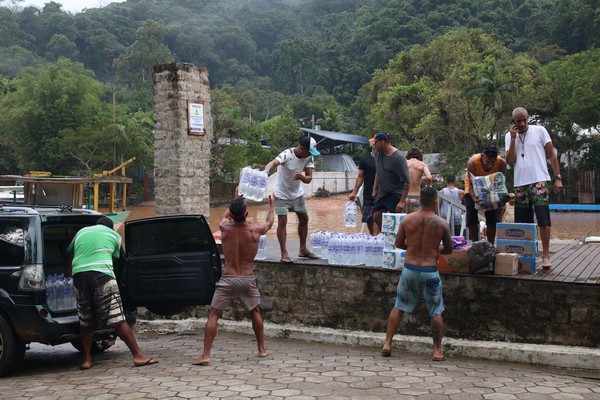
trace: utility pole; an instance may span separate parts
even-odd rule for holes
[[[116,154],[116,106],[115,89],[113,85],[112,88],[112,105],[113,127],[113,167],[117,166],[116,161],[117,163]]]

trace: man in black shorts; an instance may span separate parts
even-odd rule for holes
[[[406,158],[401,154],[399,150],[390,144],[387,132],[379,132],[370,141],[375,142],[375,153],[376,175],[373,191],[373,196],[375,200],[373,211],[374,228],[373,235],[381,233],[382,216],[384,212],[404,212],[409,188],[409,173]]]

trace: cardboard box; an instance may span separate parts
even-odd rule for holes
[[[521,274],[534,274],[536,270],[536,257],[523,256],[519,256],[518,259],[519,259],[519,263],[518,272]]]
[[[394,249],[392,250],[384,250],[383,263],[383,268],[394,269],[398,269],[403,268],[406,251],[399,249]]]
[[[444,255],[440,254],[438,258],[438,271],[441,273],[469,273],[468,260],[468,250],[455,250],[450,254]]]
[[[537,241],[533,240],[524,240],[502,239],[497,239],[496,243],[496,247],[500,253],[517,253],[518,255],[525,256],[536,257],[538,250]]]
[[[508,275],[510,276],[518,274],[519,265],[518,258],[519,255],[515,253],[501,253],[496,254],[494,274],[497,275]]]
[[[384,250],[392,250],[396,247],[394,247],[396,238],[396,234],[394,233],[385,232],[383,233],[384,239]]]
[[[408,214],[404,213],[382,213],[382,226],[381,231],[384,233],[391,233],[396,234],[402,220]]]
[[[505,239],[528,240],[537,240],[537,224],[521,223],[497,223],[496,239]]]

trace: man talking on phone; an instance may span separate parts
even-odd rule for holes
[[[547,165],[547,159],[550,160],[554,175],[554,189],[557,193],[561,191],[563,187],[558,158],[547,130],[543,126],[528,125],[528,113],[525,108],[519,107],[513,110],[512,114],[513,120],[509,131],[505,136],[506,160],[514,169],[515,203],[514,217],[516,223],[534,223],[534,212],[536,217],[542,242],[542,270],[550,270],[551,264],[549,246],[551,231],[551,223],[549,207],[549,197],[547,181],[551,180]]]

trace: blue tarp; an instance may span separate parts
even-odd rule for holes
[[[310,134],[317,142],[317,149],[326,149],[345,144],[350,143],[365,144],[369,144],[369,139],[363,136],[344,133],[304,128],[300,128],[301,130]]]

